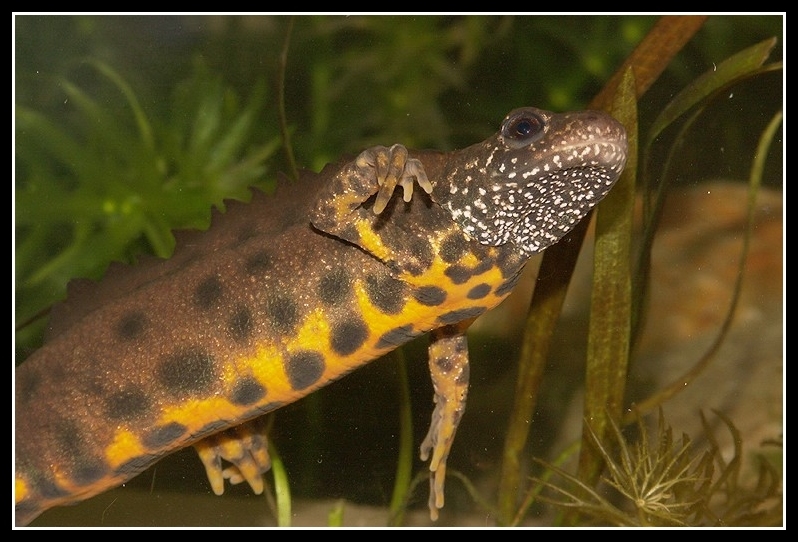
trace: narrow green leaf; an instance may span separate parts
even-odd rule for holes
[[[191,130],[190,141],[187,149],[191,160],[204,165],[204,159],[212,145],[222,122],[223,91],[218,82],[214,81],[212,87],[207,89],[201,96],[201,100],[194,113],[195,117]]]
[[[406,366],[406,362],[403,349],[400,348],[394,351],[393,355],[397,362],[398,380],[400,399],[400,408],[399,412],[400,422],[399,449],[393,493],[389,509],[389,526],[402,526],[404,518],[404,512],[410,490],[410,486],[412,479],[413,453],[413,434],[412,411],[409,380]]]
[[[118,73],[105,63],[97,60],[90,60],[87,62],[114,83],[123,94],[131,107],[136,121],[141,139],[145,146],[150,149],[154,149],[154,140],[152,128],[142,107],[134,91]]]
[[[668,126],[687,111],[708,96],[720,89],[734,83],[758,70],[769,56],[776,42],[776,38],[769,38],[730,57],[697,78],[680,92],[662,111],[657,117],[653,123],[648,136],[647,147]]]
[[[628,143],[628,159],[623,173],[611,191],[597,207],[593,281],[587,351],[584,415],[602,442],[606,441],[607,433],[614,422],[620,419],[626,381],[631,331],[631,263],[632,230],[637,162],[637,112],[633,71],[629,69],[619,85],[613,104],[612,114],[626,126]],[[585,425],[579,463],[579,478],[588,484],[595,480],[601,470],[602,458],[591,445],[589,428]]]
[[[215,174],[235,166],[240,156],[244,153],[246,144],[251,141],[252,128],[258,113],[265,102],[265,86],[261,80],[256,86],[247,106],[233,121],[223,134],[217,136],[219,141],[212,147],[206,170]]]
[[[332,510],[328,514],[327,527],[339,527],[343,526],[344,510],[345,506],[345,502],[342,498],[341,500],[337,501]]]
[[[28,158],[32,161],[43,159],[37,155],[42,149],[58,162],[78,174],[83,170],[83,165],[86,157],[82,146],[74,137],[54,124],[50,119],[39,113],[22,106],[17,106],[15,110],[16,116],[16,127],[18,135],[18,140],[23,138],[27,141],[35,141],[37,147],[18,145],[17,158]],[[53,186],[57,185],[50,176],[41,177]]]
[[[269,440],[269,454],[271,461],[271,468],[274,478],[274,487],[277,506],[277,522],[279,527],[290,527],[292,514],[291,509],[291,497],[288,476],[281,458],[273,442]]]
[[[283,147],[288,165],[290,178],[294,180],[298,179],[299,175],[294,154],[290,131],[288,128],[288,124],[285,103],[285,78],[287,67],[288,50],[290,45],[294,21],[294,16],[288,17],[288,24],[287,29],[280,55],[278,75],[278,110],[280,129],[282,136]]]

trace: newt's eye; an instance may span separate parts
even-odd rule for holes
[[[502,130],[502,134],[506,142],[514,147],[530,144],[543,135],[545,123],[540,117],[533,113],[528,112],[521,112],[517,115],[511,115],[505,122]]]

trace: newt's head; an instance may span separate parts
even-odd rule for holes
[[[566,235],[608,192],[619,176],[626,162],[627,142],[624,127],[607,113],[592,111],[558,114],[534,108],[523,108],[512,111],[504,120],[498,133],[485,141],[454,153],[444,179],[436,185],[435,199],[450,212],[466,233],[483,244],[495,246],[512,243],[528,256],[541,251]]]

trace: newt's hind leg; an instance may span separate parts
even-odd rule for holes
[[[266,426],[263,416],[232,428],[210,436],[198,442],[194,446],[205,468],[211,486],[216,496],[224,493],[224,480],[228,479],[233,486],[246,480],[255,494],[261,494],[264,488],[263,475],[270,467],[270,459],[268,453],[268,443],[266,435]],[[223,469],[222,459],[232,464]]]
[[[421,446],[420,455],[423,462],[432,454],[430,462],[430,491],[429,502],[430,516],[433,521],[438,519],[438,512],[444,505],[444,487],[447,461],[458,425],[465,409],[469,377],[468,350],[465,330],[474,320],[470,319],[461,323],[443,327],[432,331],[429,352],[429,365],[433,382],[435,407],[428,433]]]

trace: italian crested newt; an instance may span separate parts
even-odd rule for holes
[[[46,342],[15,370],[15,512],[18,525],[25,525],[50,507],[75,503],[122,484],[173,451],[192,445],[197,449],[215,493],[222,494],[225,478],[234,484],[246,480],[256,493],[263,490],[262,474],[269,468],[265,437],[258,428],[258,417],[303,397],[420,335],[430,331],[429,359],[435,406],[428,434],[421,444],[421,458],[431,462],[429,509],[434,520],[443,506],[446,462],[466,401],[469,370],[465,329],[478,316],[508,296],[530,256],[559,241],[609,191],[624,167],[627,149],[625,130],[614,118],[596,111],[555,114],[530,107],[511,111],[497,133],[483,142],[454,152],[410,151],[400,145],[370,148],[352,160],[326,166],[319,174],[305,172],[297,182],[282,181],[273,196],[255,192],[250,203],[231,202],[224,213],[215,210],[207,232],[178,232],[176,252],[169,260],[150,259],[133,266],[113,264],[102,281],[72,281],[65,301],[53,308]],[[393,192],[401,184],[403,198]]]

